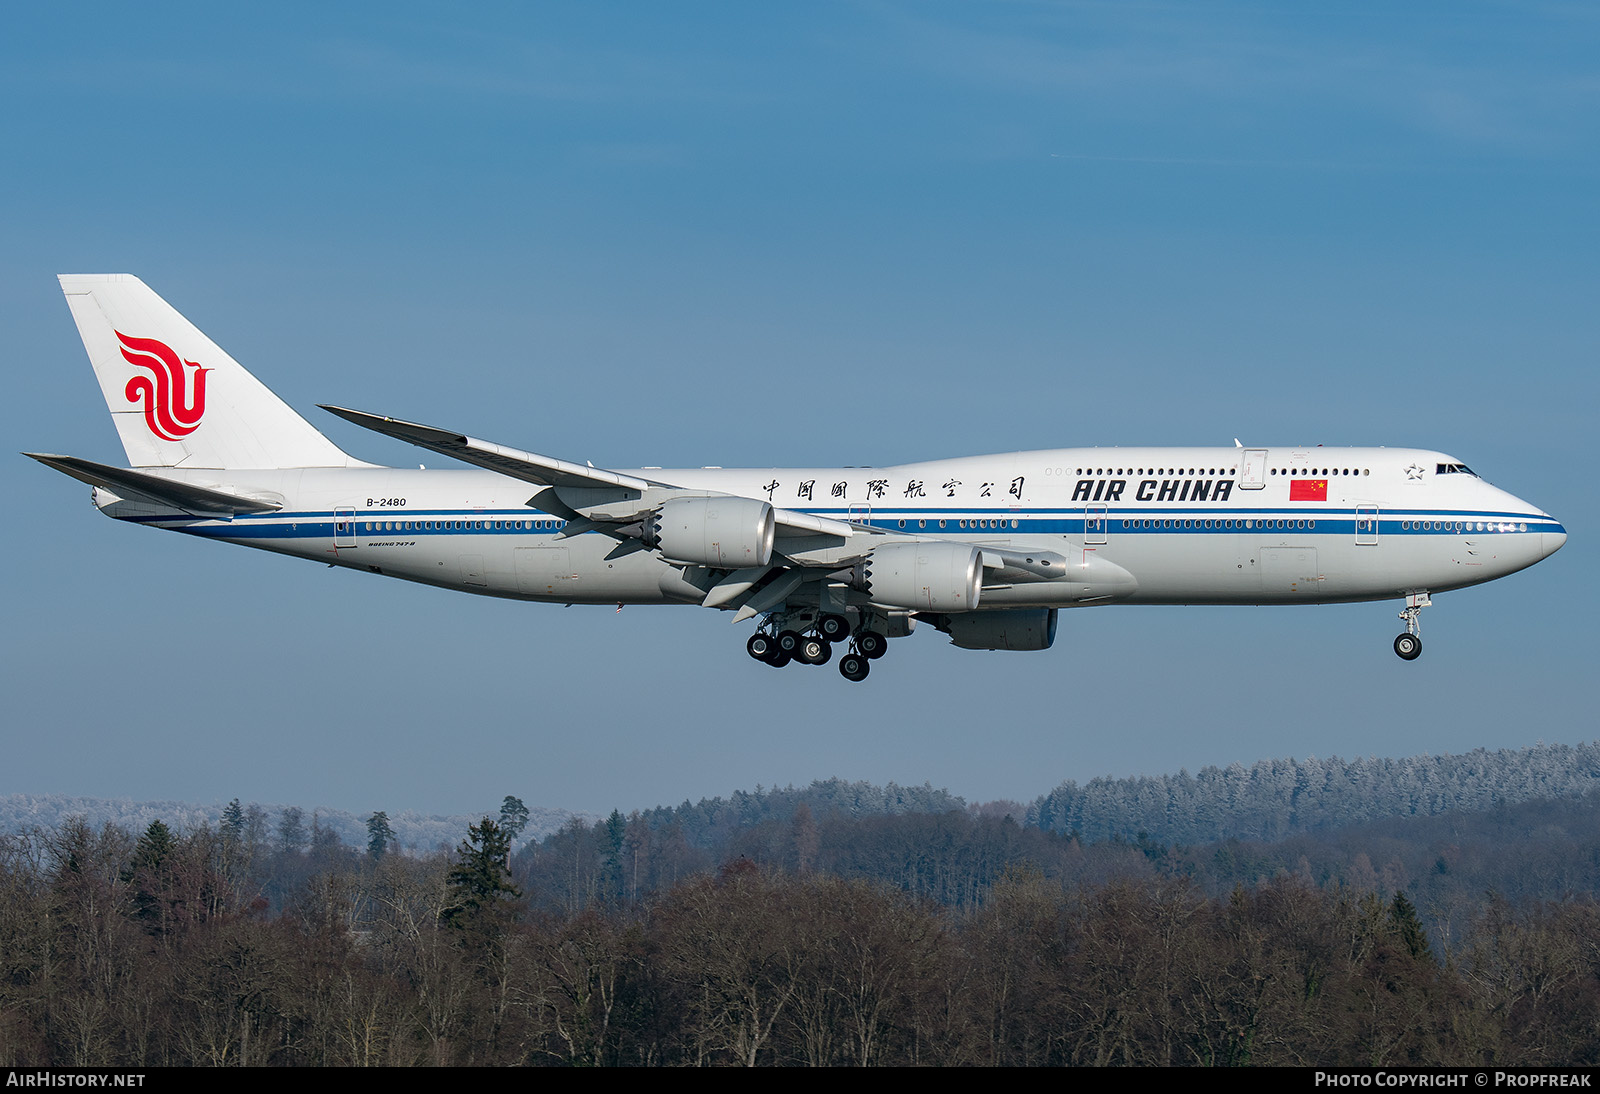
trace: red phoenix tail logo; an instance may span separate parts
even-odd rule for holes
[[[151,370],[154,378],[136,374],[126,385],[125,394],[130,403],[141,404],[147,425],[151,432],[165,440],[175,441],[193,432],[199,425],[205,410],[206,373],[213,370],[201,368],[197,362],[183,360],[167,345],[157,340],[125,336],[119,331],[115,333],[122,344],[122,355],[130,364]],[[191,390],[191,375],[186,368],[193,368]]]

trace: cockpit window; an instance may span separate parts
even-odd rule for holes
[[[1436,467],[1436,474],[1442,475],[1447,474],[1464,474],[1477,477],[1475,473],[1465,465],[1457,463],[1439,463]]]

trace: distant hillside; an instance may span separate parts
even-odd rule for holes
[[[1479,812],[1508,804],[1580,796],[1600,783],[1600,743],[1540,745],[1520,750],[1477,750],[1461,755],[1422,756],[1399,759],[1273,759],[1251,765],[1209,766],[1197,773],[1120,779],[1096,778],[1081,786],[1070,780],[1036,801],[1028,813],[1028,823],[1055,832],[1074,832],[1089,842],[1145,835],[1161,842],[1202,843],[1228,839],[1276,841],[1298,834],[1395,817],[1432,816],[1451,811]]]
[[[916,814],[939,814],[968,809],[965,799],[930,784],[907,787],[891,782],[882,787],[866,782],[829,778],[796,789],[793,785],[763,789],[759,784],[753,792],[737,791],[728,797],[704,798],[693,804],[686,800],[676,807],[658,807],[640,812],[636,816],[652,829],[675,825],[689,846],[707,850],[719,848],[737,832],[767,822],[789,822],[803,803],[816,818],[839,815],[851,818]]]
[[[1276,842],[1296,836],[1393,818],[1427,817],[1455,811],[1473,813],[1534,801],[1575,798],[1600,785],[1600,742],[1391,759],[1274,759],[1160,776],[1064,782],[1026,808],[1006,802],[972,806],[946,789],[827,778],[802,787],[762,788],[622,814],[613,822],[669,837],[672,844],[718,859],[722,851],[754,830],[791,824],[803,805],[815,824],[833,818],[907,817],[957,812],[1000,819],[1009,814],[1027,826],[1093,843],[1115,840],[1194,845],[1230,840]],[[178,831],[217,823],[224,803],[112,800],[50,795],[0,795],[0,833],[58,827],[66,816],[83,815],[96,827],[109,822],[137,832],[158,818]],[[481,814],[442,816],[400,810],[388,817],[402,847],[413,849],[454,848]],[[598,825],[601,817],[559,809],[532,808],[521,843],[547,843],[552,836]],[[365,816],[340,809],[302,807],[305,828],[316,824],[350,846],[365,846]],[[285,807],[252,803],[271,831]]]
[[[225,803],[204,804],[178,801],[141,801],[49,795],[0,794],[0,833],[19,833],[34,827],[57,829],[65,818],[82,815],[94,828],[109,823],[137,832],[143,831],[152,821],[160,820],[179,833],[218,823]],[[445,816],[405,811],[389,813],[389,821],[402,847],[428,852],[442,845],[453,849],[463,838],[468,825],[477,822],[483,814]],[[367,843],[366,820],[370,814],[357,815],[342,809],[300,807],[307,830],[314,823],[336,834],[343,843],[362,848]],[[529,807],[529,822],[522,839],[535,841],[553,833],[575,818],[593,822],[595,816],[559,809]],[[261,810],[269,827],[277,822],[285,805],[248,802],[242,806]],[[499,811],[497,807],[483,811],[491,816]]]

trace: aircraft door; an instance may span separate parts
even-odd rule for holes
[[[1107,507],[1103,505],[1092,505],[1085,508],[1084,529],[1084,544],[1104,544],[1108,541],[1106,537],[1108,521]]]
[[[871,507],[869,503],[852,503],[849,507],[847,519],[850,523],[870,524],[871,516]]]
[[[356,525],[354,508],[335,508],[334,513],[334,544],[335,548],[356,547],[355,531]]]
[[[1355,541],[1357,545],[1376,545],[1378,541],[1378,520],[1379,512],[1378,507],[1369,505],[1357,506],[1355,528]]]
[[[1261,489],[1265,486],[1265,472],[1268,450],[1252,449],[1244,449],[1242,455],[1239,473],[1239,483],[1240,489],[1248,490]]]

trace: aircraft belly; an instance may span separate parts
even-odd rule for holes
[[[1105,546],[1097,548],[1126,567],[1137,580],[1138,589],[1129,602],[1154,603],[1252,603],[1260,598],[1260,574],[1254,555],[1255,537],[1219,535],[1193,536],[1162,535],[1118,536],[1113,532]]]
[[[516,547],[507,561],[510,565],[507,584],[520,596],[577,603],[664,603],[670,598],[662,592],[663,579],[675,576],[678,571],[651,553],[638,551],[609,558],[619,544],[613,538],[596,535],[586,535],[552,544]]]
[[[1260,583],[1260,594],[1263,600],[1314,600],[1324,593],[1325,576],[1319,567],[1318,550],[1313,546],[1287,545],[1261,548],[1257,567]]]
[[[1461,575],[1442,571],[1440,552],[1431,545],[1412,545],[1394,539],[1379,545],[1359,545],[1343,536],[1266,537],[1257,535],[1124,537],[1120,543],[1114,533],[1101,549],[1124,564],[1138,580],[1138,589],[1129,602],[1173,604],[1270,603],[1303,603],[1384,599],[1403,595],[1411,588],[1449,588]]]
[[[1112,535],[1097,549],[1120,562],[1137,578],[1138,591],[1127,600],[1142,603],[1297,603],[1394,599],[1415,590],[1442,591],[1481,583],[1527,567],[1544,556],[1534,535],[1481,536],[1475,543],[1470,536],[1382,537],[1377,543],[1361,544],[1346,536],[1261,537],[1149,537],[1142,544]]]

